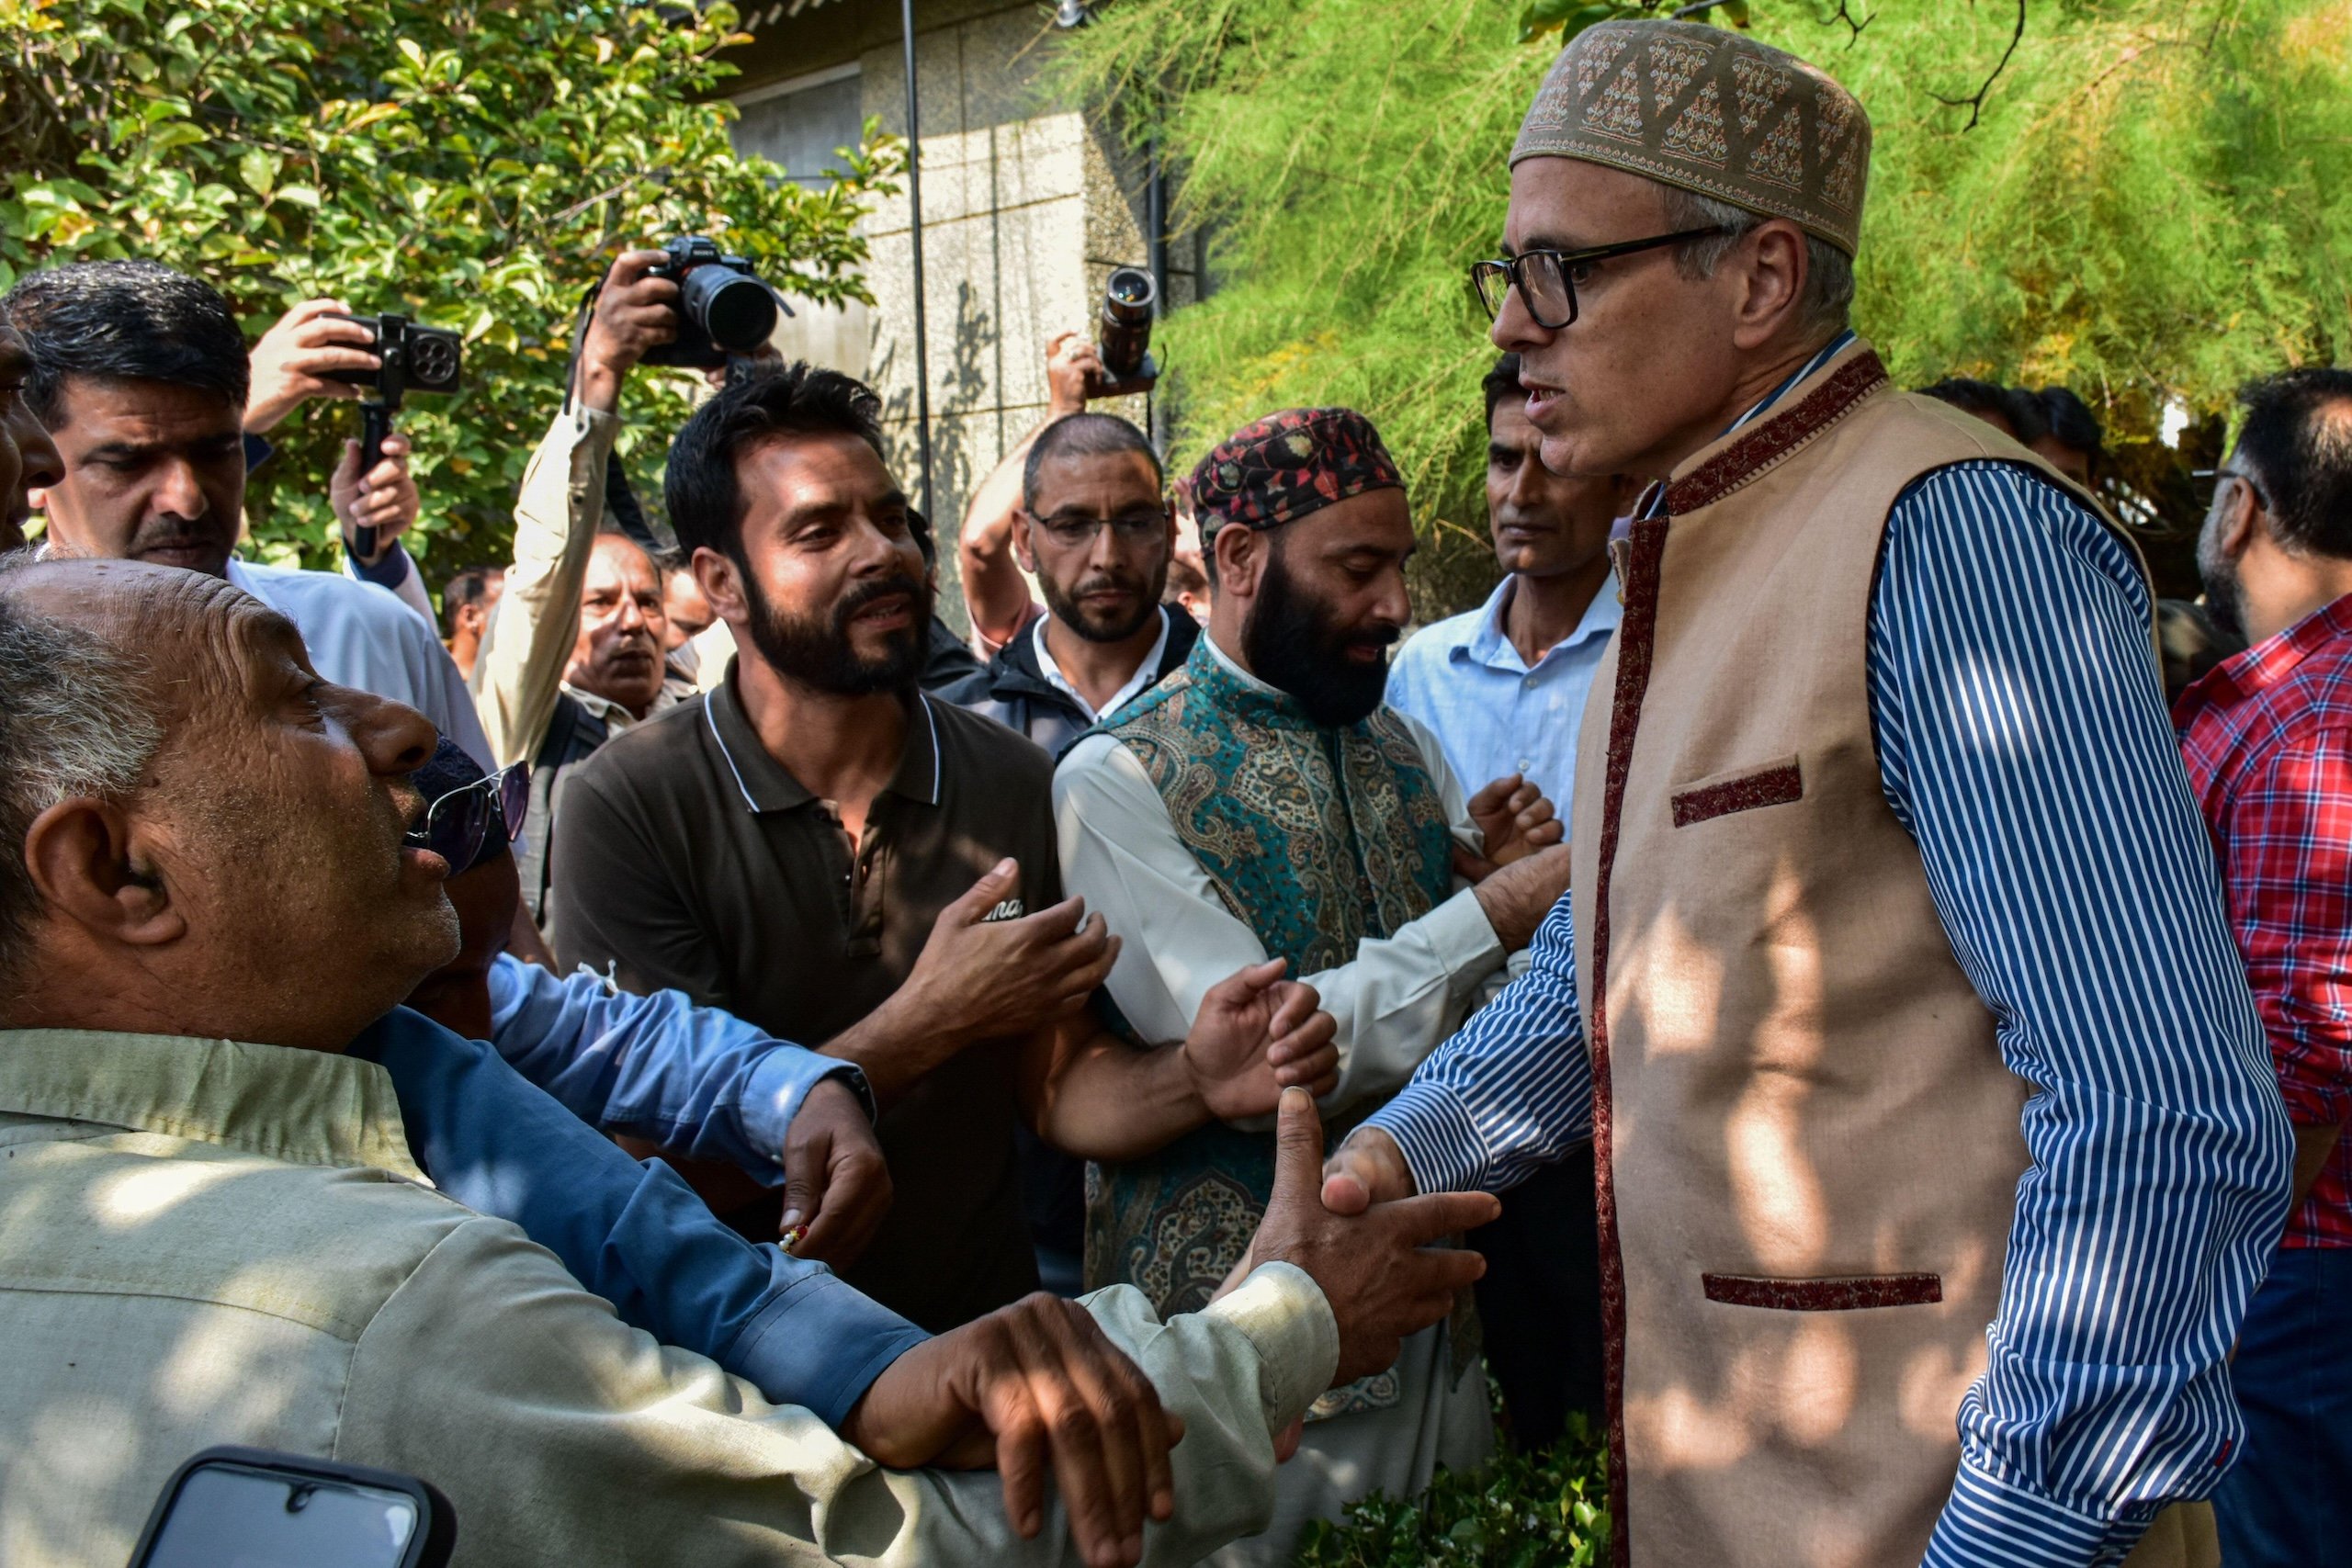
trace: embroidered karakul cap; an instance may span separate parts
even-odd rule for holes
[[[1353,496],[1384,488],[1403,489],[1403,479],[1372,423],[1361,412],[1342,407],[1285,410],[1246,424],[1206,454],[1193,468],[1189,484],[1200,536],[1204,543],[1226,522],[1240,523],[1256,529],[1271,529]]]
[[[1532,156],[1558,156],[1607,164],[1770,216],[1786,219],[1851,255],[1857,251],[1872,135],[1867,115],[1852,95],[1813,65],[1733,30],[1692,22],[1638,19],[1600,23],[1578,33],[1562,51],[1535,96],[1510,155],[1511,165]]]

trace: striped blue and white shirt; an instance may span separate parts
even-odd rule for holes
[[[1933,900],[1963,970],[1995,1015],[2004,1061],[2035,1088],[2022,1117],[2031,1167],[2020,1182],[1987,1370],[1961,1404],[1962,1468],[1925,1560],[1930,1568],[2119,1563],[2164,1501],[2210,1494],[2242,1435],[2223,1362],[2285,1219],[2291,1142],[2260,1027],[2227,924],[2214,860],[2190,796],[2147,645],[2148,592],[2127,549],[2075,502],[2021,468],[1988,460],[1941,469],[1906,490],[1890,513],[1868,627],[1870,697],[1886,799],[1920,850]],[[1533,938],[1531,968],[1431,1055],[1399,1096],[1371,1120],[1395,1136],[1421,1190],[1506,1189],[1591,1134],[1593,1085],[1578,1004],[1569,898],[1563,898]]]

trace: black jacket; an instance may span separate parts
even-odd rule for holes
[[[1027,736],[1057,760],[1094,725],[1077,704],[1046,681],[1036,660],[1034,623],[1013,637],[981,671],[936,693],[942,699],[996,720]],[[1169,632],[1162,658],[1150,683],[1154,684],[1184,664],[1201,633],[1198,625],[1179,606],[1166,606]]]

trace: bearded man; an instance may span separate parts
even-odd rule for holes
[[[1860,104],[1819,71],[1732,30],[1646,20],[1594,27],[1574,39],[1539,91],[1513,152],[1505,261],[1477,264],[1498,348],[1516,353],[1548,468],[1656,479],[1619,560],[1625,614],[1584,718],[1571,823],[1575,892],[1544,922],[1529,973],[1443,1046],[1335,1159],[1325,1197],[1336,1209],[1408,1190],[1503,1189],[1589,1136],[1596,1154],[1616,1560],[1649,1565],[2086,1564],[2190,1559],[2177,1500],[2210,1494],[2240,1442],[2224,1359],[2285,1214],[2290,1142],[2207,845],[2171,741],[2150,641],[2150,597],[2129,542],[2059,473],[1980,420],[1890,385],[1878,357],[1846,327],[1870,141]]]
[[[1203,458],[1190,483],[1213,586],[1211,622],[1186,661],[1069,750],[1054,779],[1063,875],[1126,940],[1107,986],[1136,1045],[1164,1046],[1194,1026],[1209,978],[1233,966],[1285,958],[1335,1019],[1344,1070],[1324,1110],[1344,1121],[1396,1087],[1432,1043],[1459,1021],[1564,887],[1565,858],[1549,803],[1512,778],[1466,801],[1435,738],[1419,722],[1383,707],[1386,651],[1410,616],[1403,569],[1416,544],[1401,479],[1368,420],[1347,409],[1289,410],[1248,425]],[[1220,1563],[1284,1562],[1299,1527],[1377,1487],[1406,1495],[1425,1486],[1436,1463],[1461,1468],[1483,1458],[1492,1435],[1474,1341],[1440,1325],[1408,1344],[1396,1370],[1327,1396],[1311,1415],[1301,1450],[1281,1478],[1273,1529],[1221,1554]],[[1262,1126],[1222,1120],[1125,1162],[1102,1161],[1091,1178],[1085,1267],[1090,1288],[1128,1281],[1159,1303],[1203,1302],[1240,1256],[1270,1191],[1274,1142]],[[1487,874],[1474,887],[1456,866]]]
[[[737,650],[718,688],[629,729],[578,764],[554,830],[550,936],[567,968],[583,962],[632,992],[672,990],[860,1066],[881,1108],[876,1129],[897,1191],[893,1210],[845,1279],[933,1333],[970,1321],[1036,1288],[1013,1151],[1017,1119],[1052,1145],[1089,1157],[1126,1158],[1226,1114],[1272,1111],[1281,1086],[1329,1087],[1338,1058],[1311,992],[1261,959],[1244,964],[1259,1025],[1244,1052],[1210,1049],[1205,1031],[1182,1051],[1143,1058],[1093,1024],[1086,1006],[1118,949],[1100,917],[1061,896],[1049,809],[1050,761],[1031,741],[919,690],[933,606],[906,497],[883,461],[875,394],[840,374],[798,364],[735,379],[686,422],[672,449],[666,478],[668,513],[710,604],[734,635]]]

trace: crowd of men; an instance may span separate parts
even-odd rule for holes
[[[2101,499],[2098,424],[2073,394],[1953,380],[1905,394],[1848,321],[1871,145],[1862,107],[1827,75],[1733,30],[1648,20],[1589,28],[1562,52],[1512,147],[1503,258],[1473,268],[1500,356],[1483,384],[1494,593],[1411,636],[1412,498],[1370,420],[1341,407],[1271,412],[1173,479],[1141,429],[1087,405],[1101,363],[1076,333],[1048,344],[1049,414],[977,490],[956,542],[971,645],[942,623],[934,536],[889,465],[871,389],[773,356],[732,366],[670,442],[658,539],[614,456],[630,373],[676,330],[677,288],[641,250],[615,260],[517,500],[513,559],[453,574],[435,610],[401,536],[424,506],[397,437],[367,474],[354,443],[329,490],[355,548],[345,574],[272,570],[238,556],[243,488],[274,425],[373,357],[334,300],[300,305],[253,346],[209,284],[141,261],[36,270],[0,302],[0,1560],[119,1564],[174,1465],[227,1440],[398,1469],[447,1492],[465,1562],[1285,1562],[1305,1524],[1489,1455],[1489,1363],[1517,1441],[1549,1442],[1581,1410],[1608,1434],[1615,1561],[1744,1565],[2325,1563],[2352,1530],[2352,371],[2294,369],[2252,386],[2199,544],[2209,619],[2244,644],[2167,701],[2145,568]]]

